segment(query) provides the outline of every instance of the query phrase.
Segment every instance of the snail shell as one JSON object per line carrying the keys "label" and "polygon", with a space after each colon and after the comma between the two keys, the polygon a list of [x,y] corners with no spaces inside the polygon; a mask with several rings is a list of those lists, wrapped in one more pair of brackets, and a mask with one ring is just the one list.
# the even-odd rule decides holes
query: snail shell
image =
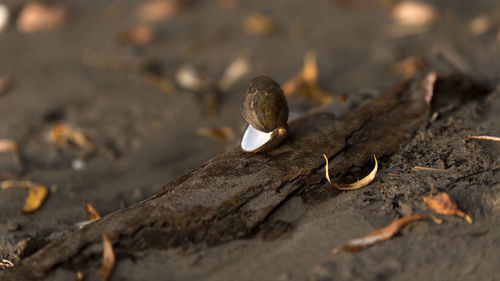
{"label": "snail shell", "polygon": [[246,121],[256,129],[265,132],[271,132],[280,127],[286,127],[288,116],[288,106],[282,90],[278,84],[271,78],[267,76],[259,76],[252,79],[241,101],[241,112]]}
{"label": "snail shell", "polygon": [[279,146],[285,139],[287,134],[288,106],[282,90],[278,84],[272,79],[266,76],[259,76],[251,80],[251,81],[241,101],[241,111],[244,118],[249,124],[246,129],[241,142],[242,149],[249,152],[262,152],[271,150]]}

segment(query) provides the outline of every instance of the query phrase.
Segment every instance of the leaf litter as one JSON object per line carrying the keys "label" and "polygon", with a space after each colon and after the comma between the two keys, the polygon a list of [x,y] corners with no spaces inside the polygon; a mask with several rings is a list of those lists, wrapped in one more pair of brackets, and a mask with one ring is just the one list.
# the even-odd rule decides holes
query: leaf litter
{"label": "leaf litter", "polygon": [[325,167],[325,176],[328,182],[336,188],[336,189],[341,190],[354,190],[359,189],[366,186],[372,182],[376,175],[378,168],[378,163],[376,158],[375,155],[373,155],[375,163],[373,170],[366,176],[363,178],[353,183],[347,184],[339,184],[331,180],[329,175],[328,168],[328,159],[327,157],[324,153],[323,156],[326,162]]}
{"label": "leaf litter", "polygon": [[440,225],[441,220],[431,216],[427,216],[422,214],[417,214],[403,217],[394,221],[385,227],[378,230],[372,232],[360,238],[353,239],[348,241],[344,244],[332,250],[332,254],[336,254],[342,250],[347,251],[358,251],[368,247],[387,240],[394,236],[404,226],[409,223],[413,221],[420,220],[425,218],[429,218]]}
{"label": "leaf litter", "polygon": [[423,201],[434,211],[439,214],[448,215],[455,215],[464,218],[468,223],[472,223],[472,218],[459,209],[457,205],[449,196],[446,192],[436,192],[435,188],[431,185],[431,192],[427,195],[423,197]]}
{"label": "leaf litter", "polygon": [[[282,88],[285,96],[290,97],[296,95],[303,98],[312,100],[322,105],[330,103],[333,99],[334,95],[323,90],[318,86],[319,73],[316,58],[316,54],[309,49],[304,56],[304,64],[302,70],[284,83],[283,82]],[[342,99],[342,94],[338,96]]]}
{"label": "leaf litter", "polygon": [[48,194],[48,188],[40,184],[29,181],[6,180],[1,182],[0,181],[0,185],[1,189],[6,189],[15,187],[19,188],[28,189],[28,195],[25,200],[22,210],[25,213],[30,213],[34,212],[40,208],[45,200]]}
{"label": "leaf litter", "polygon": [[115,255],[113,250],[113,246],[110,240],[107,235],[103,233],[102,235],[103,245],[103,253],[102,264],[99,270],[99,274],[100,278],[101,281],[107,281],[110,276],[113,270],[115,263]]}

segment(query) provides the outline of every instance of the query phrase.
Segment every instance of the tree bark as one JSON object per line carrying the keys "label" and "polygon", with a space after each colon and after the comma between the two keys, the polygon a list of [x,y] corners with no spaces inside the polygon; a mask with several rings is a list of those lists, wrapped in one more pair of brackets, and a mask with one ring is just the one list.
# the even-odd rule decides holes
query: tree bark
{"label": "tree bark", "polygon": [[298,190],[305,188],[311,189],[325,184],[323,152],[330,160],[330,176],[337,177],[345,175],[353,166],[360,167],[371,162],[374,154],[379,158],[390,155],[411,138],[414,134],[428,119],[433,83],[431,73],[422,78],[404,81],[347,115],[337,118],[332,113],[320,112],[311,114],[289,123],[289,137],[282,146],[268,153],[245,153],[238,147],[213,159],[196,169],[167,184],[160,193],[131,207],[110,214],[47,245],[14,267],[1,273],[7,276],[23,276],[27,279],[43,276],[54,268],[81,255],[84,249],[101,241],[101,234],[105,233],[118,247],[131,248],[164,248],[196,242],[217,243],[248,236],[255,232],[260,224],[288,197]]}

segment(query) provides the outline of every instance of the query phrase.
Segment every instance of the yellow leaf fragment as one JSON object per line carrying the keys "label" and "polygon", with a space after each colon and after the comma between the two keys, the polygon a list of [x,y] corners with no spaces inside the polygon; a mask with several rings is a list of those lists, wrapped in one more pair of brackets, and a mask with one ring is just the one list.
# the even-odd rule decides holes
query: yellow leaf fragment
{"label": "yellow leaf fragment", "polygon": [[468,27],[469,32],[473,35],[481,35],[487,32],[492,26],[492,20],[486,15],[482,15],[480,16],[475,18],[469,22]]}
{"label": "yellow leaf fragment", "polygon": [[0,264],[0,268],[14,267],[13,266],[15,265],[12,262],[6,259],[1,259]]}
{"label": "yellow leaf fragment", "polygon": [[435,10],[434,6],[424,2],[418,1],[403,1],[396,4],[391,11],[393,20],[398,24],[403,26],[414,27],[420,27],[425,26],[431,23],[435,20],[437,14]]}
{"label": "yellow leaf fragment", "polygon": [[3,94],[8,91],[12,83],[12,80],[10,76],[5,76],[7,77],[0,77],[0,95]]}
{"label": "yellow leaf fragment", "polygon": [[249,72],[250,68],[250,64],[248,59],[243,57],[239,57],[232,61],[226,69],[218,83],[219,89],[224,92],[228,90],[239,80]]}
{"label": "yellow leaf fragment", "polygon": [[164,20],[168,19],[180,11],[183,7],[183,1],[179,0],[153,0],[142,4],[138,8],[136,12],[138,19],[144,22],[155,22]]}
{"label": "yellow leaf fragment", "polygon": [[14,140],[8,139],[0,139],[0,153],[5,152],[17,152],[18,147],[16,142]]}
{"label": "yellow leaf fragment", "polygon": [[146,84],[152,87],[157,89],[162,92],[170,96],[172,96],[177,90],[174,84],[170,79],[164,78],[152,73],[146,73],[143,75],[143,79]]}
{"label": "yellow leaf fragment", "polygon": [[323,90],[319,87],[317,82],[319,74],[316,59],[315,53],[309,50],[306,53],[304,57],[304,64],[302,70],[287,81],[283,84],[282,88],[285,96],[288,97],[292,96],[297,93],[298,96],[315,101],[322,105],[330,103],[333,99],[333,95],[330,93]]}
{"label": "yellow leaf fragment", "polygon": [[112,244],[106,234],[102,234],[103,246],[103,255],[102,264],[99,271],[100,280],[102,281],[106,281],[110,276],[113,270],[115,263],[115,255],[114,253]]}
{"label": "yellow leaf fragment", "polygon": [[197,129],[197,134],[200,136],[208,137],[212,139],[222,141],[226,141],[232,139],[234,135],[232,130],[230,127],[226,126],[223,126],[219,127],[201,127]]}
{"label": "yellow leaf fragment", "polygon": [[84,150],[91,153],[95,148],[94,144],[88,140],[88,138],[78,129],[66,124],[57,124],[52,127],[50,133],[51,141],[55,144],[62,147],[67,147],[71,143],[75,144]]}
{"label": "yellow leaf fragment", "polygon": [[469,223],[472,223],[472,220],[470,216],[464,213],[459,209],[457,205],[449,196],[446,192],[440,192],[436,194],[432,194],[432,191],[431,193],[423,197],[423,201],[434,211],[439,214],[450,215],[454,215],[462,217]]}
{"label": "yellow leaf fragment", "polygon": [[146,45],[152,42],[154,38],[154,33],[149,26],[137,26],[130,28],[126,29],[119,33],[118,38],[118,42],[124,45]]}
{"label": "yellow leaf fragment", "polygon": [[486,140],[500,142],[500,137],[488,136],[469,136],[468,139],[482,140]]}
{"label": "yellow leaf fragment", "polygon": [[87,216],[88,220],[96,220],[101,218],[100,214],[97,211],[90,203],[85,203],[85,209]]}
{"label": "yellow leaf fragment", "polygon": [[52,5],[50,6],[41,2],[35,1],[31,1],[25,5],[22,9],[18,18],[17,24],[17,28],[22,32],[29,33],[41,31],[47,31],[59,27],[65,23],[68,17],[68,12],[66,7],[59,5]]}
{"label": "yellow leaf fragment", "polygon": [[84,274],[79,270],[76,272],[77,276],[77,280],[80,281],[84,279]]}
{"label": "yellow leaf fragment", "polygon": [[332,181],[330,178],[328,170],[328,159],[327,157],[324,153],[323,156],[326,162],[325,169],[325,176],[328,182],[332,185],[339,190],[354,190],[359,189],[366,186],[372,182],[376,175],[378,168],[378,163],[376,158],[373,154],[375,165],[373,169],[368,175],[361,179],[353,183],[347,184],[338,184]]}
{"label": "yellow leaf fragment", "polygon": [[413,221],[422,219],[427,216],[419,214],[417,215],[405,216],[395,221],[383,228],[370,233],[360,238],[350,240],[346,243],[332,250],[332,254],[336,254],[342,250],[349,251],[357,251],[381,242],[387,240],[397,233],[403,226]]}
{"label": "yellow leaf fragment", "polygon": [[251,12],[244,17],[244,22],[243,22],[245,29],[249,34],[254,35],[264,35],[272,33],[275,29],[275,24],[273,20],[269,17],[259,13],[255,12]]}
{"label": "yellow leaf fragment", "polygon": [[33,185],[29,187],[29,191],[28,196],[25,201],[23,207],[22,211],[25,213],[31,213],[39,209],[43,203],[48,194],[48,190],[45,186],[39,185]]}
{"label": "yellow leaf fragment", "polygon": [[414,74],[422,69],[425,65],[424,66],[424,61],[420,58],[419,57],[411,56],[401,61],[391,65],[390,69],[394,73],[408,78],[414,76]]}

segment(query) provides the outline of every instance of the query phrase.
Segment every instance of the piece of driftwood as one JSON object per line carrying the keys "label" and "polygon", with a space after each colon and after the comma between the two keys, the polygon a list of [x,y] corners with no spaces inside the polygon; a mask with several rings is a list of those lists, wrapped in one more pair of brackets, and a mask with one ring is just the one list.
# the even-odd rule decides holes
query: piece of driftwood
{"label": "piece of driftwood", "polygon": [[323,152],[330,158],[330,176],[335,177],[345,175],[352,166],[361,167],[373,160],[373,153],[379,158],[390,155],[413,136],[416,130],[426,123],[428,119],[435,75],[431,73],[425,76],[401,83],[352,112],[339,118],[330,113],[320,112],[311,114],[289,123],[290,135],[282,146],[268,153],[246,153],[237,147],[209,161],[200,167],[167,184],[160,193],[131,207],[110,214],[47,245],[12,268],[0,272],[0,277],[30,280],[44,276],[53,269],[65,263],[78,260],[78,256],[91,246],[101,242],[101,233],[106,234],[119,247],[130,249],[164,248],[197,242],[216,243],[249,236],[255,232],[260,224],[290,195],[305,187],[309,189],[325,184]]}

